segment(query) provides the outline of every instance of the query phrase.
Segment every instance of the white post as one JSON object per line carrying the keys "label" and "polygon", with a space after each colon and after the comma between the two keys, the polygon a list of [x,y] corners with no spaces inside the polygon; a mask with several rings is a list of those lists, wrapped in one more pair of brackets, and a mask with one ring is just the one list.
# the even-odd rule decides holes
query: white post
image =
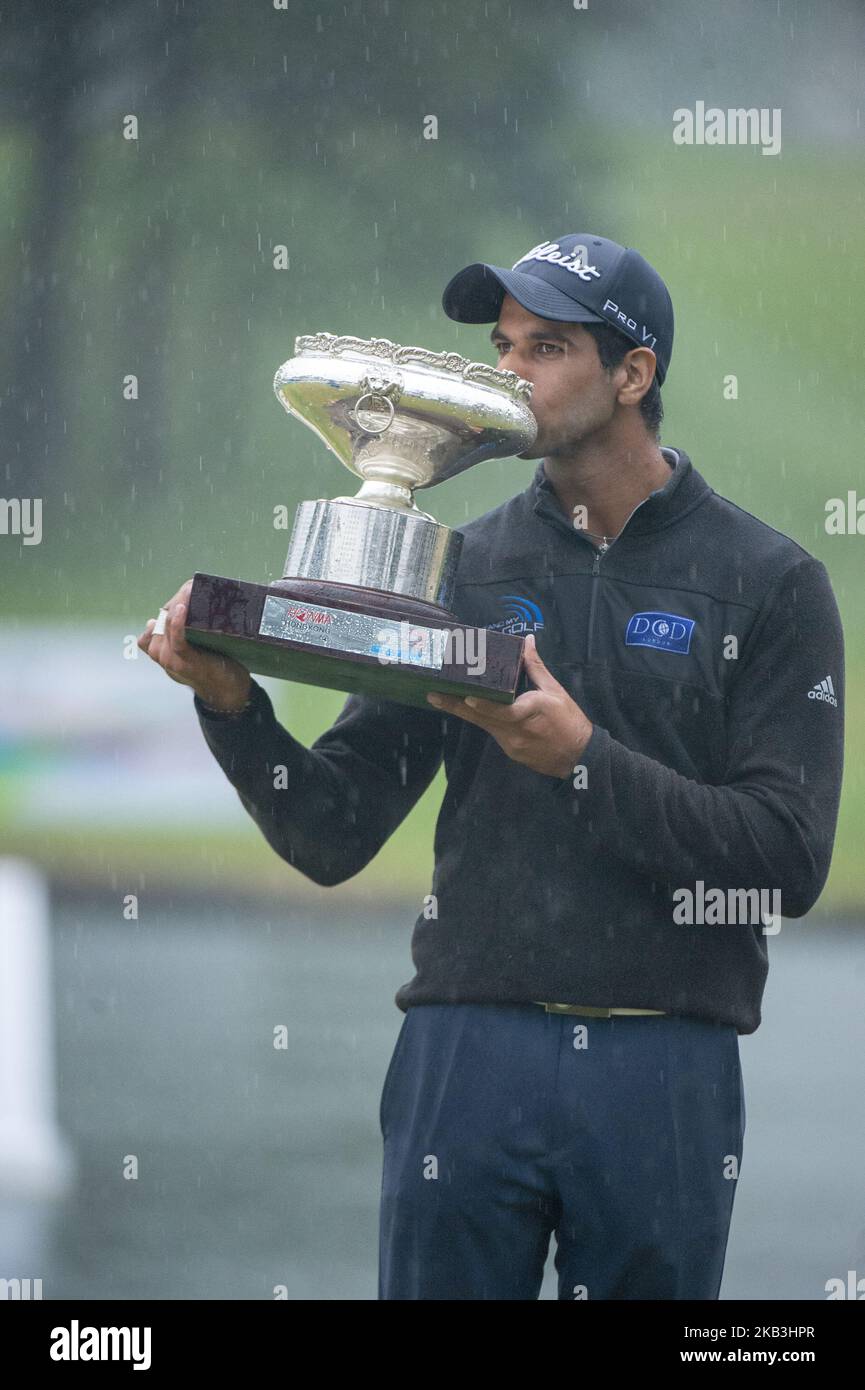
{"label": "white post", "polygon": [[54,1054],[54,1003],[52,986],[49,899],[44,877],[32,864],[20,859],[0,857],[0,1196],[53,1197],[65,1194],[75,1177],[75,1158],[57,1126]]}

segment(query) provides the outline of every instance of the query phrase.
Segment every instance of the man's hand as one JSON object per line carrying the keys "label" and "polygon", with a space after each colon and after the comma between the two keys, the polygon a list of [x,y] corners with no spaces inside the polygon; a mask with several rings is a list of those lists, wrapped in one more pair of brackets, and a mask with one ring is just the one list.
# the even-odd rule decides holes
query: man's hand
{"label": "man's hand", "polygon": [[452,713],[484,729],[493,736],[509,757],[539,773],[557,777],[566,777],[578,761],[592,734],[593,726],[581,709],[547,669],[536,650],[534,634],[528,634],[524,651],[526,671],[536,688],[522,694],[510,706],[477,697],[461,697],[429,694],[426,700],[448,713]]}
{"label": "man's hand", "polygon": [[185,619],[192,582],[190,578],[164,606],[168,613],[164,635],[152,634],[157,619],[149,620],[137,643],[174,681],[191,686],[206,705],[224,712],[240,711],[249,697],[252,682],[249,673],[241,664],[222,654],[208,651],[188,643],[184,634]]}

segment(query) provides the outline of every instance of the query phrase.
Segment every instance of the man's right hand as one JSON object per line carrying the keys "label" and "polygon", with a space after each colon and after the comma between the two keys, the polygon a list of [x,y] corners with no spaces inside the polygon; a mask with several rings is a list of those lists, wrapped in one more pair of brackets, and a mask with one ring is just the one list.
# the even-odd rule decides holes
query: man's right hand
{"label": "man's right hand", "polygon": [[251,691],[251,677],[246,668],[232,658],[197,647],[186,640],[184,633],[185,620],[192,583],[190,578],[164,606],[168,612],[164,635],[152,634],[157,619],[149,620],[137,643],[173,680],[192,687],[203,702],[210,707],[228,713],[240,711],[249,698]]}

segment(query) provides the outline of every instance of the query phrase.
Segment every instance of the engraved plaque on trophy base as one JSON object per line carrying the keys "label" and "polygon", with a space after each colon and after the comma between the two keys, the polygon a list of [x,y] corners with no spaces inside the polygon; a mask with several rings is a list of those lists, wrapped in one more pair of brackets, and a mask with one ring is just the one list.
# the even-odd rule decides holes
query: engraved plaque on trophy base
{"label": "engraved plaque on trophy base", "polygon": [[425,697],[431,691],[460,696],[472,695],[509,704],[528,685],[522,674],[523,639],[488,629],[475,629],[460,622],[439,605],[368,588],[307,579],[284,579],[264,585],[198,572],[194,576],[184,631],[189,642],[234,658],[251,672],[349,692],[362,693],[432,710]]}

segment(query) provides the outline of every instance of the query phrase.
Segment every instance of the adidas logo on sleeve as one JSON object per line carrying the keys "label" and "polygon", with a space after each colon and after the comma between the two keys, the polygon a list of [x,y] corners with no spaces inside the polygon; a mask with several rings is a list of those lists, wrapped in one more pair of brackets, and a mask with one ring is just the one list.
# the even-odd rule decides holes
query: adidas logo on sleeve
{"label": "adidas logo on sleeve", "polygon": [[838,703],[834,690],[831,676],[827,676],[815,685],[808,693],[808,698],[814,700],[819,700],[827,702],[836,707]]}

